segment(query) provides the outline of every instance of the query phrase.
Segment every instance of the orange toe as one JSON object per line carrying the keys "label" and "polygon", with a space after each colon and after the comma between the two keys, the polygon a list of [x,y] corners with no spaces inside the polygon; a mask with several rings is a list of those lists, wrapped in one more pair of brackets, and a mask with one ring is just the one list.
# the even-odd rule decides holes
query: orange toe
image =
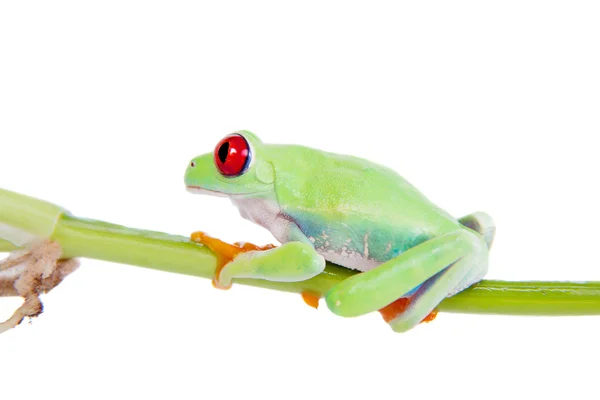
{"label": "orange toe", "polygon": [[207,235],[203,232],[193,232],[190,239],[195,242],[200,243],[206,246],[215,253],[217,260],[217,264],[214,277],[212,283],[214,288],[224,289],[230,288],[218,284],[220,274],[223,268],[239,254],[244,251],[239,246],[233,245]]}
{"label": "orange toe", "polygon": [[219,239],[212,237],[208,235],[203,232],[194,232],[191,236],[191,240],[195,242],[200,243],[207,246],[211,250],[215,253],[231,260],[232,259],[241,252],[244,250],[238,246],[224,242]]}
{"label": "orange toe", "polygon": [[436,317],[438,313],[439,312],[435,309],[425,317],[421,322],[422,323],[427,323],[433,321]]}
{"label": "orange toe", "polygon": [[[379,310],[384,320],[389,323],[395,319],[407,309],[411,302],[411,298],[407,297],[408,298],[401,298],[397,300],[385,307]],[[421,323],[433,321],[436,317],[439,312],[435,309],[427,315],[421,322]]]}
{"label": "orange toe", "polygon": [[410,303],[410,298],[406,297],[407,298],[400,298],[387,306],[379,310],[384,320],[388,323],[396,318],[405,311],[408,307]]}
{"label": "orange toe", "polygon": [[302,297],[302,298],[307,305],[313,308],[317,309],[319,305],[320,296],[312,292],[305,291],[301,293]]}
{"label": "orange toe", "polygon": [[276,246],[272,244],[268,244],[263,246],[259,246],[252,243],[246,242],[235,242],[234,245],[244,250],[245,251],[259,251],[272,249],[276,247]]}

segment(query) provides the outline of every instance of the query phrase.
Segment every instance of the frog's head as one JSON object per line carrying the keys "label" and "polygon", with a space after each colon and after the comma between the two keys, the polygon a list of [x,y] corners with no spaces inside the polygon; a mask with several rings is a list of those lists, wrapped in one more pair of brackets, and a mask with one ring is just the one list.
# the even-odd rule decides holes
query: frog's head
{"label": "frog's head", "polygon": [[257,136],[247,131],[239,131],[225,137],[218,143],[213,152],[196,157],[188,165],[184,178],[187,189],[192,192],[227,197],[246,197],[261,196],[268,193],[273,192],[274,174],[274,169],[271,163],[262,156],[266,153],[263,144]]}

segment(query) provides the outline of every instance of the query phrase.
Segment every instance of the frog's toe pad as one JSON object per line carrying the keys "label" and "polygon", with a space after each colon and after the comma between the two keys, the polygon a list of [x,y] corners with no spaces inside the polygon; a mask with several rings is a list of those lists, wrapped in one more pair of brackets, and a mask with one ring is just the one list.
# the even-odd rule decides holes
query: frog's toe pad
{"label": "frog's toe pad", "polygon": [[432,321],[437,317],[438,311],[435,309],[429,313],[421,322],[422,323],[427,323]]}
{"label": "frog's toe pad", "polygon": [[213,287],[217,289],[223,290],[227,290],[231,289],[232,285],[233,284],[225,284],[221,283],[215,278],[213,278],[211,282]]}

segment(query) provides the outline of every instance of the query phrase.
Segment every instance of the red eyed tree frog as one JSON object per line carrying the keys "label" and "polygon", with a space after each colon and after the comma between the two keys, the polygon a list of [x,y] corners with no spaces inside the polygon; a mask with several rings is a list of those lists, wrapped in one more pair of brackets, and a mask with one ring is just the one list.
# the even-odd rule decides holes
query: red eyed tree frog
{"label": "red eyed tree frog", "polygon": [[361,272],[334,286],[325,296],[327,306],[335,314],[348,317],[360,315],[379,310],[395,332],[403,332],[430,318],[441,301],[481,280],[488,269],[488,254],[495,232],[494,222],[487,214],[479,212],[457,219],[435,205],[393,170],[360,158],[326,152],[302,146],[266,144],[250,131],[240,131],[227,136],[219,142],[213,152],[196,157],[189,163],[185,175],[185,184],[190,192],[229,197],[244,217],[268,229],[283,245],[260,247],[249,244],[228,245],[200,233],[195,233],[192,238],[209,246],[220,260],[213,282],[216,287],[227,288],[235,277],[255,278],[288,282],[306,280],[318,274],[324,269],[326,260]]}

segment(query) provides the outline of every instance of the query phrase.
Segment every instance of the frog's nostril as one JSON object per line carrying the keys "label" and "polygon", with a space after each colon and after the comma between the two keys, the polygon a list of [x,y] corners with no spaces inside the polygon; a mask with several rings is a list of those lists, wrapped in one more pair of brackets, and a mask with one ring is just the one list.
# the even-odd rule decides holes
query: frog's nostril
{"label": "frog's nostril", "polygon": [[196,163],[193,161],[190,162],[190,167],[193,168],[196,166]]}

